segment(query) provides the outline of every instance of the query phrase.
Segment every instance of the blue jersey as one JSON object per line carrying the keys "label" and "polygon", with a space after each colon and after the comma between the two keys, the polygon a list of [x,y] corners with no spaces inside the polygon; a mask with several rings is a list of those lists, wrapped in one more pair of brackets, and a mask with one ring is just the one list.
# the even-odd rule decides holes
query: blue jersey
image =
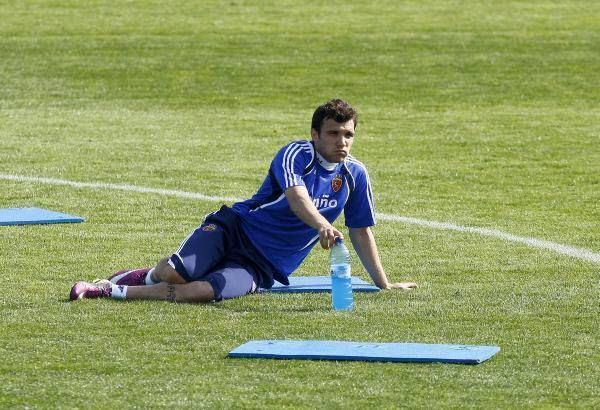
{"label": "blue jersey", "polygon": [[344,210],[346,227],[354,228],[367,227],[376,224],[372,192],[367,170],[364,165],[350,155],[332,170],[328,170],[319,164],[313,143],[308,141],[295,141],[282,148],[276,155],[272,162],[267,176],[258,191],[251,199],[233,204],[232,208],[241,217],[241,226],[244,232],[263,256],[274,266],[279,274],[275,279],[287,285],[287,278],[302,262],[319,239],[318,231],[303,222],[292,211],[284,193],[287,188],[294,186],[305,186],[311,199],[320,213],[332,224]]}

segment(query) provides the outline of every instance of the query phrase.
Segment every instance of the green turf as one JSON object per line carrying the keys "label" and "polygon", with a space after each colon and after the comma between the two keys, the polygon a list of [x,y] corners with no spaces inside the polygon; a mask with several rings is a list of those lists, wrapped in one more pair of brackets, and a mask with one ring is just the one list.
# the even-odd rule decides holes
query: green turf
{"label": "green turf", "polygon": [[[0,1],[0,174],[134,185],[240,198],[250,196],[261,183],[274,152],[289,140],[308,137],[310,116],[316,105],[336,95],[347,99],[362,112],[353,153],[369,166],[378,212],[494,229],[600,252],[600,3],[593,1],[301,1],[86,1]],[[151,302],[121,303],[108,300],[66,301],[72,282],[102,276],[120,268],[150,265],[173,250],[217,203],[158,195],[1,180],[0,207],[37,206],[85,216],[84,224],[0,228],[0,270],[3,282],[0,303],[0,408],[115,407],[393,408],[397,407],[488,408],[592,408],[600,406],[599,264],[490,237],[383,221],[375,229],[383,262],[392,280],[416,280],[421,286],[417,291],[356,295],[356,308],[351,314],[331,312],[327,295],[259,295],[203,306]],[[327,339],[387,342],[494,344],[503,349],[494,359],[477,366],[285,361],[226,359],[227,352],[250,339]],[[327,253],[315,249],[297,274],[326,274]],[[355,263],[354,272],[366,279],[365,271]]]}

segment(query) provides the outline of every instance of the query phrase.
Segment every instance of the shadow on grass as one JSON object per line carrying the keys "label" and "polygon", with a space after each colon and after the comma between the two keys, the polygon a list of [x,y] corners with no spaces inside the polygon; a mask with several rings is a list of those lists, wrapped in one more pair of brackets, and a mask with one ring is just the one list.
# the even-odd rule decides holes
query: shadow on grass
{"label": "shadow on grass", "polygon": [[[185,303],[179,302],[174,304],[189,306],[196,306],[201,309],[204,308],[241,313],[259,313],[263,312],[294,313],[323,313],[333,311],[328,305],[311,306],[295,304],[291,305],[283,299],[280,304],[265,300],[265,303],[257,303],[261,295],[250,295],[245,297],[228,300],[204,303]],[[107,300],[119,304],[155,303],[158,307],[163,304],[170,304],[174,302],[163,300],[120,300],[109,298],[97,298]],[[90,299],[72,300],[68,297],[61,297],[57,301],[68,305]],[[250,303],[245,303],[250,299],[255,299]]]}

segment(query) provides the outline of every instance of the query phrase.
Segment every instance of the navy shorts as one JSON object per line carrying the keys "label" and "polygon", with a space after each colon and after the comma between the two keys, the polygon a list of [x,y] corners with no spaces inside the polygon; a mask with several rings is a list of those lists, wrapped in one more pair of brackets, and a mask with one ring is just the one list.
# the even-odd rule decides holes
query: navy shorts
{"label": "navy shorts", "polygon": [[169,264],[187,281],[208,281],[213,288],[215,300],[234,298],[254,292],[259,287],[271,287],[273,282],[273,268],[257,251],[242,232],[237,214],[229,208],[224,206],[218,211],[207,216],[204,222],[185,239],[179,248],[169,259]]}

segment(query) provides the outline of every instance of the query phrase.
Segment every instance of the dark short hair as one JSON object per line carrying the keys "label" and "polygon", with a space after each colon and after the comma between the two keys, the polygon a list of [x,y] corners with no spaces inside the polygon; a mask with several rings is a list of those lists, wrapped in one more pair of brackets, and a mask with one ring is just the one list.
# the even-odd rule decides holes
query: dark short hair
{"label": "dark short hair", "polygon": [[332,119],[338,122],[343,123],[354,119],[354,128],[356,128],[358,121],[358,113],[350,104],[340,99],[333,99],[318,107],[315,111],[312,118],[311,128],[316,130],[319,134],[323,123],[327,119]]}

